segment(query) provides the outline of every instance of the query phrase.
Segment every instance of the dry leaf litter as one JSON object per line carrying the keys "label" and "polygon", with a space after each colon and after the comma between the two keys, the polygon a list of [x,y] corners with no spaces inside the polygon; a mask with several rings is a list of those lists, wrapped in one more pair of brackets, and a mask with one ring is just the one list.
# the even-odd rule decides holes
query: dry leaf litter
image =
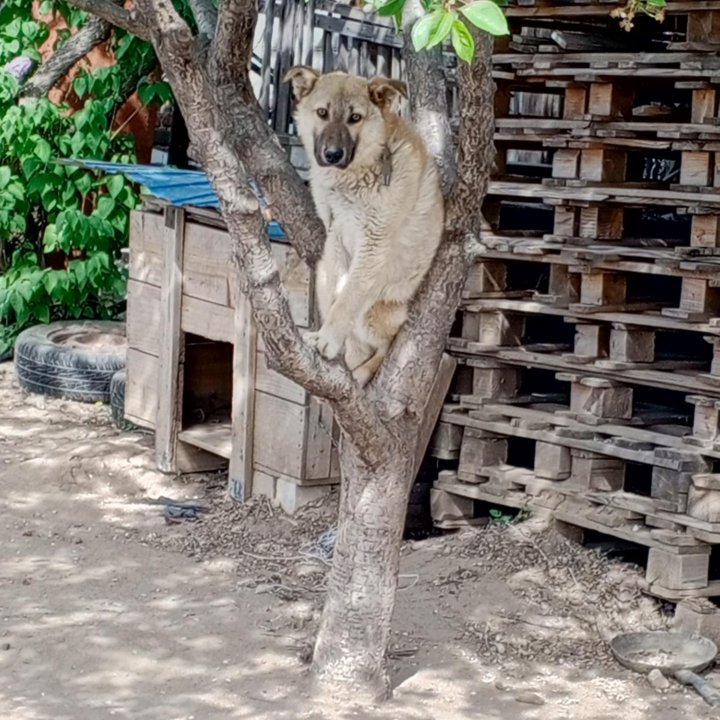
{"label": "dry leaf litter", "polygon": [[471,559],[473,563],[445,577],[436,579],[435,583],[470,582],[482,587],[484,577],[503,579],[526,608],[521,612],[503,612],[501,608],[485,622],[466,623],[463,637],[473,643],[476,651],[487,663],[501,665],[511,660],[530,661],[536,660],[581,668],[595,667],[599,664],[617,668],[608,643],[616,634],[633,631],[666,629],[669,621],[659,603],[640,592],[641,571],[624,561],[609,559],[598,551],[587,549],[557,533],[543,518],[532,518],[526,521],[505,526],[493,523],[484,528],[468,530],[444,541],[450,542],[453,556]]}

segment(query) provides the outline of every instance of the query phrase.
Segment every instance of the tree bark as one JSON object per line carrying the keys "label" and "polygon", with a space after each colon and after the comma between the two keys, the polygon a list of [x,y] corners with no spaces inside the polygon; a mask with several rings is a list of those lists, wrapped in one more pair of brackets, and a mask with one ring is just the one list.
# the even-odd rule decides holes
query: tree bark
{"label": "tree bark", "polygon": [[87,23],[36,70],[23,86],[21,92],[21,97],[41,97],[47,94],[57,82],[67,75],[71,68],[94,48],[109,39],[112,27],[110,23],[97,17],[89,18]]}
{"label": "tree bark", "polygon": [[342,486],[338,522],[338,531],[322,620],[314,651],[313,668],[318,679],[358,701],[375,701],[389,697],[390,685],[386,665],[386,657],[397,585],[401,543],[408,497],[412,479],[414,445],[411,438],[391,460],[371,471],[366,469],[351,441],[345,436],[341,448]]}

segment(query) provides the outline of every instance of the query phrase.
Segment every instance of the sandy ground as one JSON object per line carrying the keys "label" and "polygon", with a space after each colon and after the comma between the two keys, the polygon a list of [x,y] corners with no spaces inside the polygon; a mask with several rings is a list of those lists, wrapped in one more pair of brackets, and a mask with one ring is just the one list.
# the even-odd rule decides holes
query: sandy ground
{"label": "sandy ground", "polygon": [[[711,717],[701,699],[675,686],[661,694],[646,679],[615,667],[605,641],[620,629],[661,628],[667,621],[653,602],[637,593],[635,571],[622,564],[609,562],[554,535],[534,519],[511,527],[494,526],[405,544],[391,653],[395,697],[381,708],[359,709],[312,697],[302,656],[310,642],[322,601],[325,564],[312,558],[314,540],[334,522],[332,500],[289,519],[265,501],[239,507],[223,499],[221,477],[196,477],[190,481],[160,475],[153,468],[150,437],[139,433],[121,433],[110,426],[108,409],[24,395],[16,386],[11,363],[0,364],[0,683],[0,717],[9,720],[99,720],[110,717],[137,720],[205,720],[247,718],[288,720],[505,718],[509,720],[663,720]],[[145,501],[162,495],[178,498],[201,497],[214,511],[200,523],[167,526],[158,507]]]}

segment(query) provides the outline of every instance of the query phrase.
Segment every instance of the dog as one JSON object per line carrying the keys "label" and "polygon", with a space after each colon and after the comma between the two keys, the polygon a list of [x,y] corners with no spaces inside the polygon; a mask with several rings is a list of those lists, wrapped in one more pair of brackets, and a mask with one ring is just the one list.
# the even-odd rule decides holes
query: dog
{"label": "dog", "polygon": [[376,373],[408,314],[408,307],[431,266],[443,233],[444,209],[437,166],[414,127],[397,112],[401,97],[408,97],[404,82],[380,77],[369,79],[340,72],[321,74],[306,66],[295,66],[286,73],[285,81],[291,81],[296,102],[295,122],[310,162],[310,185],[316,209],[326,229],[326,242],[316,273],[316,293],[321,322],[320,330],[306,335],[306,341],[328,359],[334,359],[344,351],[344,359],[356,382],[364,387]]}

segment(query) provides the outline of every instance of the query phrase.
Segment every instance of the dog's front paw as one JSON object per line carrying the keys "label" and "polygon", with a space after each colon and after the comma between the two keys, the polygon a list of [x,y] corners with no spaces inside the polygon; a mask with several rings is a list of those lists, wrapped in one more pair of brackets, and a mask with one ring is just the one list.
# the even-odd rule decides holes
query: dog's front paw
{"label": "dog's front paw", "polygon": [[322,356],[329,360],[335,359],[341,352],[345,343],[347,333],[340,332],[335,326],[325,324],[316,332],[306,334],[305,338],[307,343],[313,347],[315,347]]}
{"label": "dog's front paw", "polygon": [[319,331],[304,331],[302,335],[304,342],[309,346],[317,350],[318,345]]}

